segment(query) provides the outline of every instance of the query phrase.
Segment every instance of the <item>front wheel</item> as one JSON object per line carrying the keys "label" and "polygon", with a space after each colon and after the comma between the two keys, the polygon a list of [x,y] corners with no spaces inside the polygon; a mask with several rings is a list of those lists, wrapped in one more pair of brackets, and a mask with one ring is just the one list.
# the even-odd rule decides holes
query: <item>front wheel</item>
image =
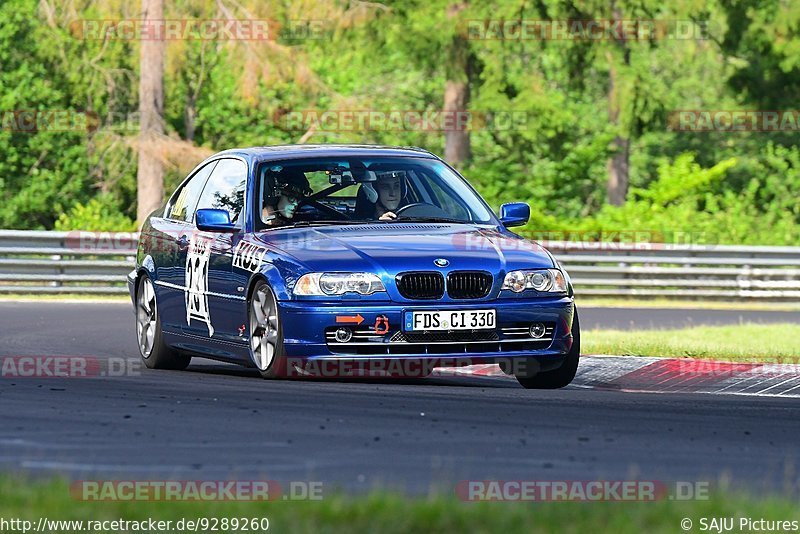
{"label": "front wheel", "polygon": [[573,337],[573,342],[570,350],[567,354],[564,363],[558,368],[552,371],[542,372],[533,376],[515,375],[518,381],[525,389],[555,389],[562,388],[571,383],[576,374],[579,362],[580,352],[580,329],[578,316],[576,308],[574,315],[571,333]]}
{"label": "front wheel", "polygon": [[250,357],[254,365],[259,371],[263,378],[279,378],[285,376],[286,370],[286,359],[283,344],[282,330],[280,325],[277,301],[273,292],[267,283],[259,280],[254,289],[250,299],[248,316]]}
{"label": "front wheel", "polygon": [[137,338],[140,354],[146,367],[153,369],[168,369],[181,370],[186,368],[191,360],[191,356],[179,354],[164,343],[160,317],[153,284],[148,276],[144,275],[138,284],[136,300],[136,328]]}

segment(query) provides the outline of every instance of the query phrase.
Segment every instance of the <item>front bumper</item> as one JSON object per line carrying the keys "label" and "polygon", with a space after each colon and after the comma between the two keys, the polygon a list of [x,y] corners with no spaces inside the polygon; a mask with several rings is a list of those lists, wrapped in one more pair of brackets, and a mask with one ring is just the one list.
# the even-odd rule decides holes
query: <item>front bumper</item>
{"label": "front bumper", "polygon": [[[422,302],[418,303],[321,303],[313,301],[285,301],[280,303],[280,314],[287,357],[305,360],[436,360],[445,365],[453,361],[463,362],[466,358],[472,363],[492,363],[511,358],[532,358],[545,362],[560,363],[572,345],[571,328],[574,310],[573,299],[569,297],[528,299],[497,299],[490,301],[455,303]],[[491,330],[444,332],[404,332],[403,319],[405,312],[427,310],[471,310],[495,309],[497,316],[496,328]],[[547,334],[541,339],[535,339],[526,334],[528,326],[534,323],[547,324]],[[349,327],[354,334],[353,339],[345,343],[337,342],[333,334],[338,327]]]}

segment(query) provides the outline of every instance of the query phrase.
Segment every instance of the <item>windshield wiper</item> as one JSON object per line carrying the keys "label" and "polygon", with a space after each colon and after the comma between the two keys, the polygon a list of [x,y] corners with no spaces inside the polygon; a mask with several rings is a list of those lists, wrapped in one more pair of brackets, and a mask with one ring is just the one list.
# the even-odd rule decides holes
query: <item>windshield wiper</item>
{"label": "windshield wiper", "polygon": [[458,219],[443,217],[404,217],[400,217],[391,221],[394,222],[420,222],[443,223],[468,224],[472,224],[471,221],[467,221]]}
{"label": "windshield wiper", "polygon": [[370,224],[389,224],[411,222],[446,223],[455,224],[471,224],[471,222],[457,219],[442,217],[401,217],[397,219],[379,220],[381,219],[335,220],[331,219],[327,220],[322,219],[318,220],[300,221],[282,227],[285,228],[295,228],[322,225],[347,225]]}
{"label": "windshield wiper", "polygon": [[316,225],[345,225],[368,224],[379,222],[386,222],[384,221],[360,220],[311,220],[309,221],[301,221],[285,226],[289,228],[298,227],[304,227]]}

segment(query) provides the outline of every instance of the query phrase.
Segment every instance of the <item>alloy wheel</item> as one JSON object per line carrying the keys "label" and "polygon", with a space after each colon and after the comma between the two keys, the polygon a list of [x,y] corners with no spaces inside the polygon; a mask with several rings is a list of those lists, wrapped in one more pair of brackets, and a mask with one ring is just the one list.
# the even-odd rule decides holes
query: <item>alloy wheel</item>
{"label": "alloy wheel", "polygon": [[139,349],[143,358],[149,358],[152,352],[155,338],[157,318],[157,311],[154,288],[149,278],[144,278],[141,282],[137,298],[137,337],[139,344]]}
{"label": "alloy wheel", "polygon": [[266,371],[272,364],[277,350],[278,336],[278,324],[277,307],[271,292],[265,285],[256,290],[251,301],[251,309],[249,318],[250,328],[250,340],[251,358],[260,371]]}

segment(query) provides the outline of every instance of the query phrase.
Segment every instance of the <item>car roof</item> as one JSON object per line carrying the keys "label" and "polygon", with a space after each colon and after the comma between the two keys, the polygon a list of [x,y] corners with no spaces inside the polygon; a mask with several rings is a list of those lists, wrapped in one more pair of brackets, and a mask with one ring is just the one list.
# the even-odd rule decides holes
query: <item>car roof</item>
{"label": "car roof", "polygon": [[429,151],[415,147],[406,147],[375,145],[343,144],[306,144],[296,145],[280,145],[229,149],[214,155],[216,157],[227,155],[236,155],[257,161],[266,161],[312,157],[367,157],[386,156],[438,158]]}

